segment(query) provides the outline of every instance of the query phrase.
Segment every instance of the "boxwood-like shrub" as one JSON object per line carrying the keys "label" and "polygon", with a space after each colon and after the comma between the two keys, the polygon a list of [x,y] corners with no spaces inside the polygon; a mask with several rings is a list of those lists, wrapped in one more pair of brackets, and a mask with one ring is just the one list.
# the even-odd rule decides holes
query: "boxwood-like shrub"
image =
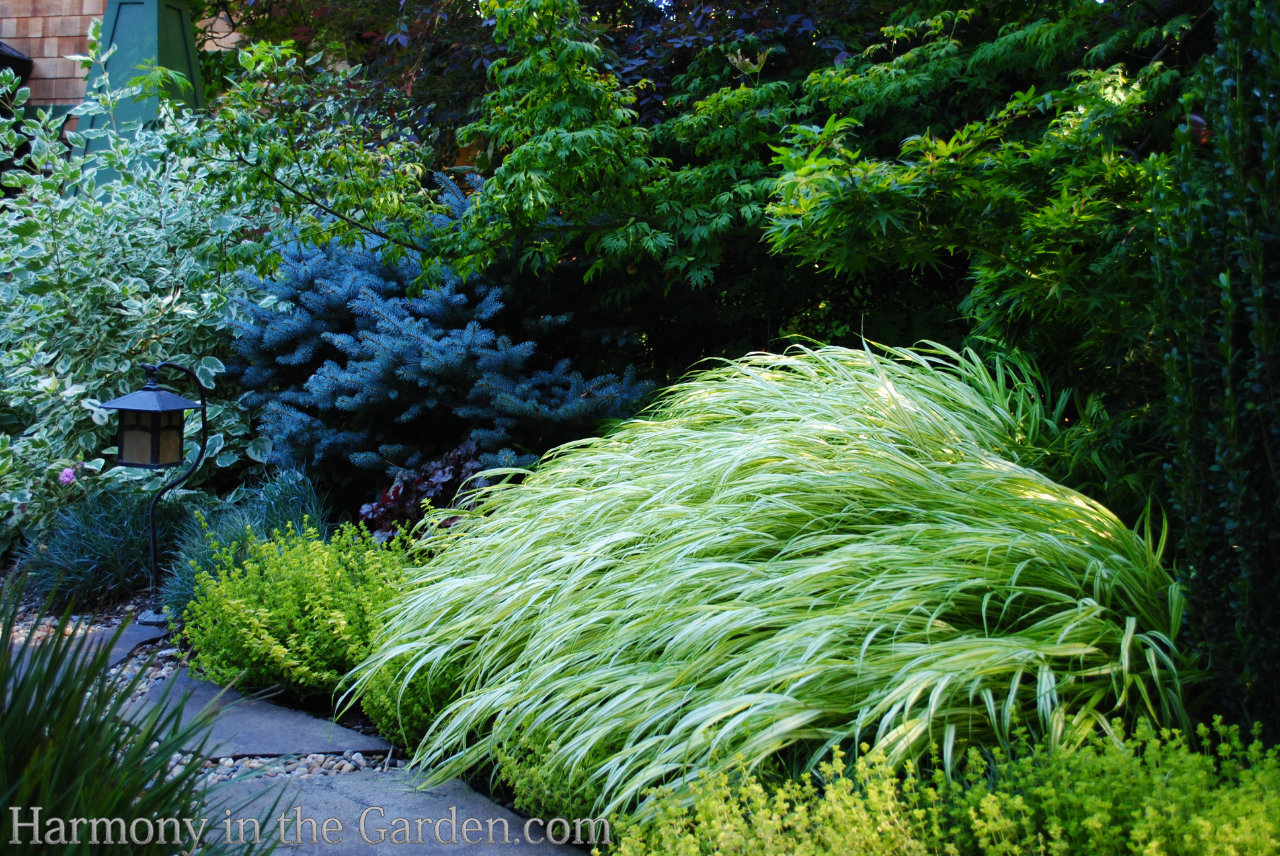
{"label": "boxwood-like shrub", "polygon": [[363,687],[359,697],[360,707],[385,739],[405,748],[414,749],[424,737],[433,718],[456,693],[456,674],[432,676],[428,670],[409,675],[410,662],[406,656],[392,661],[372,675]]}
{"label": "boxwood-like shrub", "polygon": [[[202,572],[216,577],[220,567],[233,565],[245,557],[248,545],[292,526],[295,531],[304,531],[309,524],[320,528],[325,518],[325,507],[312,482],[299,470],[280,470],[248,490],[235,501],[225,501],[188,519],[177,533],[173,558],[164,577],[161,594],[165,606],[176,623],[181,623],[187,606],[195,594],[196,579]],[[230,550],[231,560],[222,554]]]}
{"label": "boxwood-like shrub", "polygon": [[847,767],[841,755],[820,767],[820,785],[811,778],[770,788],[748,773],[715,773],[692,784],[690,802],[668,792],[655,800],[653,822],[633,825],[622,834],[615,856],[658,854],[808,854],[812,856],[916,856],[1030,856],[1042,854],[1122,856],[1139,853],[1167,856],[1264,856],[1280,852],[1280,754],[1255,740],[1247,745],[1235,728],[1200,726],[1196,750],[1179,731],[1157,731],[1144,723],[1127,739],[1118,723],[1115,738],[1098,736],[1073,752],[1021,741],[1011,754],[970,752],[965,776],[949,779],[940,772],[920,779],[911,767],[899,776],[878,752],[866,755]]}
{"label": "boxwood-like shrub", "polygon": [[193,664],[215,681],[239,680],[244,687],[281,686],[301,697],[330,697],[348,672],[367,655],[379,618],[403,576],[407,547],[400,541],[378,543],[361,527],[346,523],[326,542],[313,527],[300,531],[288,527],[267,540],[223,548],[217,555],[217,576],[204,573],[197,576],[195,596],[187,610],[183,636],[192,644]]}

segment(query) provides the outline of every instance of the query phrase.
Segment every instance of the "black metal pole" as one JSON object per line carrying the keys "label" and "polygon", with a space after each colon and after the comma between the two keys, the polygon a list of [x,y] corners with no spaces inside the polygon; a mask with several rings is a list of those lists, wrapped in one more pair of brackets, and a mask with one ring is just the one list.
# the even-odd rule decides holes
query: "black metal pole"
{"label": "black metal pole", "polygon": [[158,602],[157,586],[158,572],[158,556],[156,514],[158,503],[165,493],[183,482],[194,473],[202,461],[207,445],[207,410],[206,391],[196,374],[184,366],[167,362],[162,362],[154,365],[142,364],[150,379],[155,377],[160,369],[169,368],[176,369],[188,375],[199,390],[201,423],[200,445],[195,459],[189,468],[180,476],[162,486],[152,498],[149,508],[150,552],[150,584],[152,607],[151,613],[145,613],[137,618],[138,624],[163,625],[167,623],[162,607]]}

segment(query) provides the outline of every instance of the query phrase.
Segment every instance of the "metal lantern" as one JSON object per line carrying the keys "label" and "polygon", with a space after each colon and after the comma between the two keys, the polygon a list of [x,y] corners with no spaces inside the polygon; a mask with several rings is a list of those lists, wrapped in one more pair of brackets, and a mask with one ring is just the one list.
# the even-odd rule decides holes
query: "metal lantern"
{"label": "metal lantern", "polygon": [[124,466],[151,469],[169,468],[182,462],[185,410],[203,409],[203,405],[157,387],[154,372],[149,372],[149,381],[144,388],[103,404],[103,408],[119,410],[117,464]]}
{"label": "metal lantern", "polygon": [[[163,362],[154,365],[144,364],[148,382],[143,388],[102,404],[103,408],[119,411],[117,439],[117,465],[147,469],[165,469],[182,462],[186,410],[199,410],[201,417],[200,445],[195,459],[188,469],[175,479],[163,485],[153,497],[149,509],[151,591],[154,609],[138,617],[138,623],[160,625],[167,623],[163,612],[155,607],[158,554],[156,528],[156,507],[164,494],[190,477],[202,461],[207,444],[207,409],[205,401],[205,389],[194,372],[177,364]],[[157,386],[157,376],[160,369],[174,369],[189,375],[199,391],[201,400],[197,403]]]}

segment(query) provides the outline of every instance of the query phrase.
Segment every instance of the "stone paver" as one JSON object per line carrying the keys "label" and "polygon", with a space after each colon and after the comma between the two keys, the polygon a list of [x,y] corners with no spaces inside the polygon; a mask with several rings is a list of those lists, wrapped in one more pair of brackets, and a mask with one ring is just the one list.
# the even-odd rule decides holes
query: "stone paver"
{"label": "stone paver", "polygon": [[[210,787],[203,819],[205,840],[248,843],[256,835],[264,842],[278,841],[276,853],[306,856],[376,856],[380,854],[422,854],[464,853],[479,856],[524,856],[589,854],[592,843],[608,843],[608,824],[588,820],[544,823],[519,816],[456,779],[431,789],[416,788],[414,775],[403,769],[365,769],[356,772],[311,776],[244,776]],[[309,714],[196,679],[184,668],[158,683],[127,708],[126,715],[138,715],[158,704],[171,705],[183,698],[182,723],[187,724],[203,710],[214,714],[202,754],[211,759],[274,756],[341,755],[345,752],[386,753],[393,747],[379,736],[363,734]],[[167,629],[130,622],[114,641],[108,658],[111,666],[118,665],[140,646],[167,637]],[[111,640],[115,628],[91,628],[90,649],[99,650]]]}
{"label": "stone paver", "polygon": [[223,689],[212,683],[194,679],[184,667],[170,678],[156,685],[132,708],[145,710],[162,701],[168,705],[185,696],[187,700],[182,713],[182,723],[187,724],[202,710],[211,707],[215,717],[205,752],[208,758],[321,754],[341,754],[345,751],[386,752],[392,746],[380,737],[362,734],[329,721],[258,698],[248,698],[232,689]]}
{"label": "stone paver", "polygon": [[248,843],[258,831],[261,841],[280,840],[276,853],[304,856],[376,856],[380,854],[474,854],[478,856],[567,856],[589,852],[592,835],[602,843],[608,832],[604,826],[579,825],[580,847],[553,844],[545,838],[574,841],[574,829],[556,822],[549,831],[540,821],[529,821],[488,799],[457,779],[428,790],[414,790],[412,777],[403,770],[365,771],[300,780],[251,779],[224,783],[210,793],[208,839]]}
{"label": "stone paver", "polygon": [[[205,814],[207,839],[246,843],[257,835],[263,842],[279,839],[277,853],[313,856],[365,856],[369,854],[416,854],[463,853],[481,856],[524,856],[589,853],[590,847],[558,846],[545,839],[574,841],[575,828],[557,822],[548,829],[535,820],[526,827],[526,820],[455,779],[433,789],[416,789],[411,774],[401,768],[381,771],[372,768],[336,775],[305,777],[257,775],[215,785],[210,789]],[[203,709],[213,707],[213,725],[203,754],[209,758],[386,752],[391,745],[377,736],[365,735],[308,714],[195,679],[184,669],[158,684],[132,707],[137,712],[184,697],[183,722],[188,722]],[[604,841],[605,827],[582,822],[577,831],[580,842]]]}
{"label": "stone paver", "polygon": [[[130,656],[141,645],[156,641],[168,637],[170,633],[166,627],[149,626],[130,622],[120,634],[110,652],[109,666],[113,667],[118,665]],[[91,638],[102,636],[102,644],[110,638],[111,630],[94,629],[91,633]]]}

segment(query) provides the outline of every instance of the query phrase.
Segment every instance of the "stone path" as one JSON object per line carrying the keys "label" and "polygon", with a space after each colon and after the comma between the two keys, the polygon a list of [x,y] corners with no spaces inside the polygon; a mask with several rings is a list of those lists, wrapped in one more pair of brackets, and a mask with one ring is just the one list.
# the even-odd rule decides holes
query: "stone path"
{"label": "stone path", "polygon": [[[130,622],[122,631],[111,648],[109,666],[115,666],[127,659],[139,646],[165,638],[169,635],[167,628],[142,625]],[[108,641],[114,628],[94,628],[90,631],[91,645],[100,646]]]}
{"label": "stone path", "polygon": [[233,690],[226,690],[212,683],[195,679],[184,667],[171,677],[155,686],[138,702],[132,706],[136,709],[148,709],[163,700],[171,703],[179,699],[186,699],[182,712],[182,724],[187,726],[201,711],[210,710],[215,716],[205,747],[205,756],[216,759],[311,754],[340,755],[344,752],[385,753],[392,749],[392,745],[376,735],[366,735],[300,711],[274,704],[261,698],[248,698]]}
{"label": "stone path", "polygon": [[[457,780],[429,789],[417,789],[412,775],[402,768],[378,769],[372,766],[338,775],[240,777],[210,787],[205,815],[208,839],[245,843],[279,839],[277,853],[325,856],[462,853],[480,856],[531,856],[535,854],[584,854],[591,846],[557,846],[550,841],[574,840],[573,823],[554,822],[550,828],[515,814]],[[204,755],[211,760],[265,756],[342,755],[356,753],[385,753],[392,747],[379,737],[363,734],[307,714],[197,680],[183,669],[152,687],[133,707],[138,711],[185,696],[184,722],[206,707],[213,707],[214,719]],[[163,630],[132,625],[126,628],[112,652],[112,665],[120,663],[139,645],[164,637]],[[579,842],[604,841],[604,826],[581,823]]]}
{"label": "stone path", "polygon": [[[130,623],[116,638],[109,653],[109,666],[115,666],[127,659],[136,649],[145,644],[166,638],[169,634],[167,629]],[[83,653],[88,658],[111,641],[115,632],[115,627],[92,626],[87,628],[80,627],[80,631],[88,638]],[[9,640],[10,651],[15,653],[23,647],[21,640]],[[23,667],[20,659],[15,665],[19,670]],[[31,644],[40,644],[38,639]]]}
{"label": "stone path", "polygon": [[[545,841],[549,834],[557,840],[573,836],[571,827],[556,824],[549,830],[538,821],[528,821],[485,798],[457,779],[432,789],[416,790],[409,774],[395,769],[385,772],[371,770],[304,780],[287,779],[280,785],[263,787],[258,779],[219,784],[209,807],[211,840],[250,841],[260,828],[263,841],[272,835],[283,843],[276,852],[320,856],[356,854],[425,854],[462,853],[490,856],[585,853],[587,848],[557,846]],[[584,823],[580,833],[583,841],[590,840],[589,827]]]}

